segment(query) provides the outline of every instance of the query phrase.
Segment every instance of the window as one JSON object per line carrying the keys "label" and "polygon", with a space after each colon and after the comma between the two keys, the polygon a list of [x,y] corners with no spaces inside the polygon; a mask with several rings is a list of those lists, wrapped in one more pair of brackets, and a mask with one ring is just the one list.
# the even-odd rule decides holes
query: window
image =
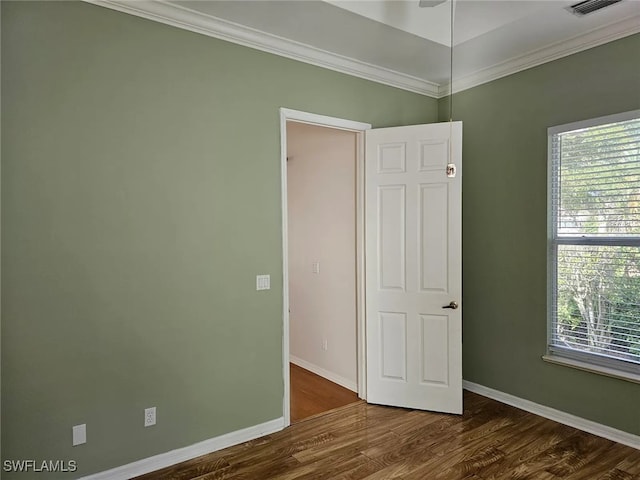
{"label": "window", "polygon": [[548,359],[565,359],[577,366],[593,366],[596,371],[620,373],[622,377],[640,379],[640,110],[549,129],[549,332]]}

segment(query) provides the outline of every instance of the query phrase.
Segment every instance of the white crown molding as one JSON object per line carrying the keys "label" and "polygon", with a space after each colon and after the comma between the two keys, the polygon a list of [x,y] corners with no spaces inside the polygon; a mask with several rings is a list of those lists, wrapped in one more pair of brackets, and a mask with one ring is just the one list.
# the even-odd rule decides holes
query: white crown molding
{"label": "white crown molding", "polygon": [[463,388],[467,390],[526,411],[572,427],[640,450],[640,436],[623,431],[579,417],[542,405],[475,383],[463,380]]}
{"label": "white crown molding", "polygon": [[[640,32],[640,16],[633,16],[620,21],[609,24],[585,34],[575,36],[569,39],[554,43],[500,63],[454,79],[453,84],[453,92],[457,93],[542,64],[574,54]],[[449,95],[450,84],[445,84],[440,87],[438,99]]]}
{"label": "white crown molding", "polygon": [[224,40],[284,57],[409,91],[437,98],[439,91],[439,85],[422,79],[337,54],[267,33],[255,29],[160,0],[84,0],[85,2],[141,17],[197,33]]}
{"label": "white crown molding", "polygon": [[79,478],[79,480],[127,480],[142,475],[213,452],[258,438],[281,430],[285,427],[283,417],[216,437],[185,447],[147,458],[109,470]]}
{"label": "white crown molding", "polygon": [[[320,49],[200,12],[163,0],[84,0],[85,2],[126,13],[194,32],[339,72],[435,98],[442,98],[449,95],[450,84],[442,85],[399,72]],[[454,79],[453,92],[457,93],[542,64],[640,32],[640,16],[633,16],[572,38],[554,43],[489,67],[481,69]]]}
{"label": "white crown molding", "polygon": [[290,354],[290,362],[298,366],[324,378],[349,390],[357,393],[358,389],[357,386],[357,382],[348,379],[300,358]]}

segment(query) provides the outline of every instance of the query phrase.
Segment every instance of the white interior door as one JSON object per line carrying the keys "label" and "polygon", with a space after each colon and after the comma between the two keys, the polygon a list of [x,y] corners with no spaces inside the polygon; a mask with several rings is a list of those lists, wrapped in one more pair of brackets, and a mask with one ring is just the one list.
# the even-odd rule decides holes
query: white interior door
{"label": "white interior door", "polygon": [[[365,166],[366,326],[367,401],[371,403],[462,414],[461,205],[461,172],[462,122],[454,122],[367,130],[366,135]],[[455,176],[447,175],[448,164],[455,164]]]}

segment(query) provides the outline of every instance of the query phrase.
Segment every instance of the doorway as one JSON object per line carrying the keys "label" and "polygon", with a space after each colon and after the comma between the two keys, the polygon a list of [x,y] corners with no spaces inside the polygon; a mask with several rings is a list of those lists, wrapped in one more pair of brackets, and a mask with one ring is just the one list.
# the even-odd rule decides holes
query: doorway
{"label": "doorway", "polygon": [[288,258],[290,341],[290,373],[291,421],[294,422],[357,401],[356,334],[356,174],[357,132],[292,121],[287,121]]}
{"label": "doorway", "polygon": [[283,356],[285,383],[284,415],[286,424],[357,400],[361,382],[361,329],[357,326],[361,313],[361,267],[362,217],[360,210],[362,133],[369,125],[281,109],[283,205],[284,283],[284,334]]}
{"label": "doorway", "polygon": [[[372,130],[371,125],[280,108],[283,250],[283,368],[284,388],[283,409],[284,427],[290,425],[290,347],[287,173],[287,120],[357,132],[356,179],[356,219],[357,391],[360,398],[369,402],[407,408],[462,414],[462,370],[461,245],[461,202],[462,122],[452,122],[381,128]],[[365,203],[365,162],[367,174]],[[365,283],[367,315],[365,319]],[[313,270],[321,267],[312,262]]]}

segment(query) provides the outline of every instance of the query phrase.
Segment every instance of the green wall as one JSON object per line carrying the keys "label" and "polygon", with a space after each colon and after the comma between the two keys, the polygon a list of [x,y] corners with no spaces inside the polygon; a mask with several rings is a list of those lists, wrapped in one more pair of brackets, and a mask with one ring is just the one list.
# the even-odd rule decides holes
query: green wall
{"label": "green wall", "polygon": [[[87,4],[59,2],[2,2],[2,459],[76,459],[80,469],[74,476],[100,471],[282,416],[282,280],[279,133],[279,106],[366,122],[379,126],[436,122],[438,101]],[[88,444],[71,448],[71,426],[87,422]],[[158,425],[142,428],[144,407],[157,406]],[[271,273],[271,291],[255,292],[255,274]],[[3,478],[67,478],[63,475],[7,475]]]}
{"label": "green wall", "polygon": [[[463,277],[464,317],[463,376],[467,380],[635,434],[640,434],[640,385],[543,362],[541,358],[546,348],[546,259],[547,127],[640,108],[640,35],[635,35],[461,92],[453,96],[453,119],[464,121],[463,150],[464,171],[463,188]],[[440,120],[448,119],[448,99],[440,100]]]}

